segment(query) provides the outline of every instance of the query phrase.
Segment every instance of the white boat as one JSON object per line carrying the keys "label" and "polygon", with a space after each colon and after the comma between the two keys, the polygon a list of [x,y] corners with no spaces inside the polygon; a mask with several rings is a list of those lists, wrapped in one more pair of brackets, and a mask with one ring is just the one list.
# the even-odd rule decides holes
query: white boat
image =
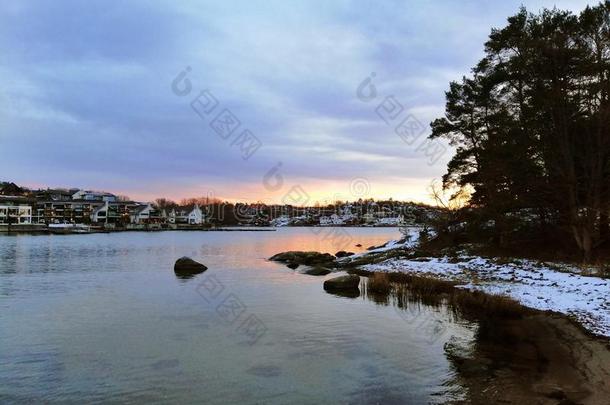
{"label": "white boat", "polygon": [[90,233],[90,226],[83,224],[61,223],[55,224],[48,224],[48,228],[50,232],[55,233]]}

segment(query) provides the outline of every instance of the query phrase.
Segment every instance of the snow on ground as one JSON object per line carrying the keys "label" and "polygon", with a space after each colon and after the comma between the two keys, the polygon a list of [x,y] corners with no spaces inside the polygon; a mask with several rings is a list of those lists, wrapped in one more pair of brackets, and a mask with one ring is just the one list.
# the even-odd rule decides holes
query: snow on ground
{"label": "snow on ground", "polygon": [[421,228],[417,227],[407,227],[401,230],[403,238],[400,240],[391,240],[383,245],[367,251],[355,254],[346,258],[340,259],[340,261],[350,261],[357,258],[362,257],[369,254],[376,253],[380,253],[403,247],[408,248],[412,247],[416,245],[419,237],[419,232]]}
{"label": "snow on ground", "polygon": [[597,277],[579,275],[579,268],[562,265],[560,271],[532,261],[520,260],[505,264],[499,264],[489,259],[478,257],[461,257],[457,260],[445,257],[441,258],[392,259],[376,264],[363,265],[363,270],[379,272],[401,272],[413,274],[427,275],[447,280],[454,280],[462,283],[461,288],[509,296],[526,306],[537,309],[554,311],[575,317],[579,321],[589,330],[597,334],[610,337],[610,280]]}

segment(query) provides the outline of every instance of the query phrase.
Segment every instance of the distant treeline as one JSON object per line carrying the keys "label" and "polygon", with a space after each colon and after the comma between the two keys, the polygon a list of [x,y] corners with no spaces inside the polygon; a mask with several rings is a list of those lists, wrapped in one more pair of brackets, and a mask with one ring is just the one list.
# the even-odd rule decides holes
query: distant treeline
{"label": "distant treeline", "polygon": [[610,193],[610,1],[592,7],[588,7],[578,15],[555,9],[532,14],[523,9],[508,19],[507,27],[493,30],[485,47],[485,56],[472,70],[472,74],[458,82],[452,82],[446,96],[446,116],[432,122],[432,138],[446,138],[458,150],[449,163],[443,186],[472,190],[469,206],[461,211],[462,219],[466,218],[472,233],[490,230],[490,239],[498,245],[507,245],[524,240],[554,242],[581,253],[588,261],[596,251],[608,246]]}
{"label": "distant treeline", "polygon": [[[300,217],[299,224],[308,225],[318,225],[320,216],[329,216],[333,214],[353,216],[353,222],[366,222],[364,214],[373,215],[377,218],[382,218],[403,216],[405,220],[414,223],[428,223],[430,219],[439,215],[443,208],[435,207],[422,203],[397,201],[392,199],[376,200],[371,198],[354,201],[336,201],[330,204],[316,204],[308,206],[295,206],[287,204],[268,204],[261,202],[229,202],[216,198],[204,197],[184,198],[178,202],[165,198],[158,198],[152,204],[160,216],[163,211],[168,215],[172,210],[183,212],[192,210],[196,204],[203,212],[208,222],[219,225],[253,224],[260,225],[268,224],[271,220],[284,216],[291,218]],[[37,201],[54,201],[58,203],[72,200],[73,196],[79,189],[75,188],[39,189],[33,190],[26,187],[21,187],[12,182],[0,181],[0,198],[9,198],[16,197],[29,200],[33,203]],[[121,202],[125,204],[144,204],[133,201],[127,196],[118,196],[105,192],[97,192],[115,198],[117,202]],[[90,200],[101,202],[103,197],[99,196],[98,200]]]}
{"label": "distant treeline", "polygon": [[179,203],[162,197],[154,201],[154,205],[159,209],[168,212],[173,209],[178,209],[185,206],[197,205],[203,209],[208,219],[213,223],[225,225],[235,225],[241,223],[264,223],[279,217],[284,216],[292,218],[297,217],[303,217],[302,224],[319,224],[319,216],[350,213],[359,218],[366,214],[374,214],[378,216],[394,216],[401,215],[413,223],[428,223],[431,218],[438,216],[443,209],[420,203],[395,201],[391,199],[386,200],[362,199],[353,202],[343,201],[337,201],[332,204],[315,205],[302,207],[282,204],[268,204],[260,202],[250,203],[230,202],[204,197],[183,199]]}

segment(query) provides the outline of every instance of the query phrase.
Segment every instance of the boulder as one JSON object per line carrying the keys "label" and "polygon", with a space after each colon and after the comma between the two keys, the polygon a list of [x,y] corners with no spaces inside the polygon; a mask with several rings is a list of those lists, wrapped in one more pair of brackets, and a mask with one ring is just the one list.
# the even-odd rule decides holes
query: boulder
{"label": "boulder", "polygon": [[269,260],[274,261],[291,264],[305,265],[309,266],[322,265],[328,267],[333,267],[335,262],[335,257],[330,254],[311,251],[308,252],[304,251],[290,251],[277,254],[271,257]]}
{"label": "boulder", "polygon": [[175,274],[179,277],[185,278],[189,278],[195,275],[202,273],[207,270],[206,266],[188,257],[181,257],[175,262],[174,269]]}
{"label": "boulder", "polygon": [[489,376],[492,371],[489,366],[490,361],[478,359],[464,359],[463,363],[455,364],[458,371],[462,376],[467,377],[476,377]]}
{"label": "boulder", "polygon": [[345,275],[324,281],[324,289],[328,291],[354,291],[359,290],[360,277],[356,275]]}
{"label": "boulder", "polygon": [[299,264],[298,263],[290,262],[286,265],[291,269],[295,269],[299,267]]}
{"label": "boulder", "polygon": [[354,255],[354,253],[353,252],[341,251],[337,251],[339,252],[335,253],[335,257],[340,258],[346,257]]}

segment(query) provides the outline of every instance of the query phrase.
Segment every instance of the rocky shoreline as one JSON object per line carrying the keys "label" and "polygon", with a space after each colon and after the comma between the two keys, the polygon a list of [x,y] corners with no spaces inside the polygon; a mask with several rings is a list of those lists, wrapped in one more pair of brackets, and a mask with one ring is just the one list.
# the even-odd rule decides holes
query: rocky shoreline
{"label": "rocky shoreline", "polygon": [[[607,300],[604,288],[610,289],[610,282],[604,279],[581,276],[565,269],[561,271],[535,266],[528,262],[496,263],[492,260],[462,256],[431,257],[424,255],[406,241],[392,241],[383,246],[371,248],[369,252],[353,255],[312,252],[286,252],[273,256],[271,260],[281,262],[296,270],[322,268],[327,270],[326,274],[334,272],[347,272],[349,278],[355,275],[367,277],[362,287],[372,286],[374,275],[385,275],[381,290],[385,295],[397,291],[396,284],[419,290],[424,299],[441,300],[476,320],[480,326],[476,341],[469,343],[452,342],[445,347],[447,357],[457,372],[457,379],[468,391],[468,403],[526,403],[535,398],[537,404],[605,404],[610,395],[610,339],[604,324],[605,319],[564,311],[554,310],[519,299],[532,294],[523,290],[532,289],[537,291],[534,303],[541,301],[549,306],[557,305],[553,298],[562,281],[573,289],[580,285],[589,287],[589,291],[575,291],[570,294],[580,294],[581,299],[571,303],[569,291],[560,292],[556,300],[571,305],[585,304],[589,310],[596,301],[590,296],[596,292]],[[521,295],[509,293],[518,290]]]}

